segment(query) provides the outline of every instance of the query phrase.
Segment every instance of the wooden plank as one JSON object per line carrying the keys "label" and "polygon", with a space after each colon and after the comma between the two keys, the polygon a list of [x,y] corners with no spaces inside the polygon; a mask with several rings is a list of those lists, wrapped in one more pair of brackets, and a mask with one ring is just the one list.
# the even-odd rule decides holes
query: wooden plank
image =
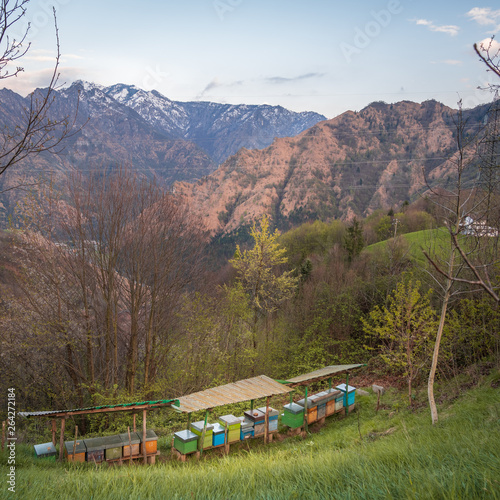
{"label": "wooden plank", "polygon": [[65,418],[62,418],[61,423],[60,439],[60,443],[59,460],[61,461],[63,460],[64,440],[65,422]]}
{"label": "wooden plank", "polygon": [[146,419],[147,411],[143,409],[143,452],[144,464],[147,464],[147,458],[146,441],[146,437],[147,429],[146,427],[147,423]]}
{"label": "wooden plank", "polygon": [[76,450],[76,446],[78,435],[78,425],[75,425],[75,435],[73,449],[73,455],[72,460],[74,461]]}
{"label": "wooden plank", "polygon": [[56,445],[56,437],[57,427],[57,423],[56,419],[52,419],[51,422],[52,439],[52,443],[55,448]]}

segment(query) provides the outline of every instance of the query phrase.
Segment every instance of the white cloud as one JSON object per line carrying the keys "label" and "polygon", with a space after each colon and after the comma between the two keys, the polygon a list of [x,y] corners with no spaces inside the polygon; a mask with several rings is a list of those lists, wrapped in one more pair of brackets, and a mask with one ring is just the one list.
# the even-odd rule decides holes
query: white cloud
{"label": "white cloud", "polygon": [[459,60],[455,60],[447,59],[449,60],[444,60],[443,63],[449,65],[461,65],[462,63],[463,62]]}
{"label": "white cloud", "polygon": [[483,26],[495,26],[491,33],[494,33],[500,29],[500,10],[494,10],[488,7],[476,7],[469,11],[466,15],[479,24]]}
{"label": "white cloud", "polygon": [[447,34],[451,36],[456,36],[461,28],[455,25],[440,25],[442,26],[437,25],[431,21],[424,19],[419,19],[415,21],[417,25],[422,25],[428,27],[429,31],[440,32]]}
{"label": "white cloud", "polygon": [[494,57],[496,56],[494,55],[500,51],[500,43],[494,39],[490,38],[486,38],[478,43],[477,45],[480,51],[489,53],[490,57]]}

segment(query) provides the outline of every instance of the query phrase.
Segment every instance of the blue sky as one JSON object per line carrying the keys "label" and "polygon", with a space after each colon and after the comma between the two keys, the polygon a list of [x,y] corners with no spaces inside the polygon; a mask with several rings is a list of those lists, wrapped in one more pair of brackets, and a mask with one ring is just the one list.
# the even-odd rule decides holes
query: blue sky
{"label": "blue sky", "polygon": [[473,51],[473,44],[500,32],[500,7],[490,0],[485,3],[461,0],[362,0],[349,2],[334,0],[188,0],[144,0],[140,2],[127,0],[31,0],[26,17],[31,22],[30,51],[22,60],[25,72],[15,79],[4,80],[3,84],[24,95],[35,87],[45,85],[54,59],[55,41],[51,7],[56,7],[62,57],[61,81],[69,83],[79,78],[104,85],[119,83],[133,84],[148,90],[156,89],[170,99],[183,101],[200,100],[233,103],[281,105],[295,111],[314,110],[331,118],[349,109],[358,110],[375,100],[391,101],[436,99],[454,108],[460,97],[467,108],[490,101],[491,94],[476,90],[492,78]]}

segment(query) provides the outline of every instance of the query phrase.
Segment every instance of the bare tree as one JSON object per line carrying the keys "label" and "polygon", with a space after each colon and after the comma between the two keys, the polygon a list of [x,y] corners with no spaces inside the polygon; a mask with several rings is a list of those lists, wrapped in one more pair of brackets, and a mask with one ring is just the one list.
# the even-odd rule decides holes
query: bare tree
{"label": "bare tree", "polygon": [[[54,68],[47,88],[32,92],[29,99],[29,104],[23,111],[16,124],[12,127],[4,125],[0,133],[0,175],[13,166],[31,155],[36,155],[46,151],[56,153],[61,151],[63,140],[73,134],[73,129],[76,119],[76,112],[73,117],[65,116],[61,118],[53,115],[52,111],[59,79],[60,51],[59,35],[55,9],[53,9],[56,44],[56,52]],[[26,29],[20,39],[13,38],[10,34],[13,28],[25,15],[29,0],[1,0],[0,7],[0,80],[17,76],[25,70],[21,66],[17,66],[13,69],[9,68],[25,55],[30,48],[30,44],[26,42],[30,27]]]}
{"label": "bare tree", "polygon": [[[482,42],[478,44],[474,44],[474,48],[481,61],[486,65],[489,71],[493,72],[496,76],[500,78],[500,44],[494,40],[494,36],[487,42]],[[490,88],[495,91],[498,91],[500,85],[491,85]]]}

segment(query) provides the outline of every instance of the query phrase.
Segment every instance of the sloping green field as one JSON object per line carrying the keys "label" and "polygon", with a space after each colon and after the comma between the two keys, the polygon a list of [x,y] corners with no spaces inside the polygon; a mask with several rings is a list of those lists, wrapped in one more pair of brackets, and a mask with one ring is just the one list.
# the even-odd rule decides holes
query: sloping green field
{"label": "sloping green field", "polygon": [[491,499],[500,498],[500,405],[499,372],[494,372],[482,385],[463,394],[452,403],[440,408],[440,423],[436,426],[431,425],[428,409],[423,404],[420,410],[412,412],[404,408],[402,396],[392,392],[384,395],[384,408],[375,414],[376,395],[358,398],[359,410],[346,418],[330,417],[320,431],[305,438],[290,438],[264,446],[259,439],[233,446],[228,457],[209,451],[198,461],[179,462],[170,459],[167,443],[171,439],[166,436],[160,440],[161,450],[167,461],[151,466],[126,466],[116,467],[52,463],[32,458],[30,448],[19,447],[16,470],[16,494],[8,494],[6,479],[6,456],[2,456],[0,498],[41,499],[240,499],[425,499]]}
{"label": "sloping green field", "polygon": [[[409,252],[414,259],[420,262],[426,261],[425,255],[423,253],[423,249],[432,255],[435,251],[439,255],[444,252],[445,256],[450,248],[450,237],[448,231],[444,228],[439,228],[437,229],[424,230],[402,235],[408,244],[409,246]],[[364,251],[374,253],[386,249],[389,240],[385,240],[371,245],[365,248]]]}

